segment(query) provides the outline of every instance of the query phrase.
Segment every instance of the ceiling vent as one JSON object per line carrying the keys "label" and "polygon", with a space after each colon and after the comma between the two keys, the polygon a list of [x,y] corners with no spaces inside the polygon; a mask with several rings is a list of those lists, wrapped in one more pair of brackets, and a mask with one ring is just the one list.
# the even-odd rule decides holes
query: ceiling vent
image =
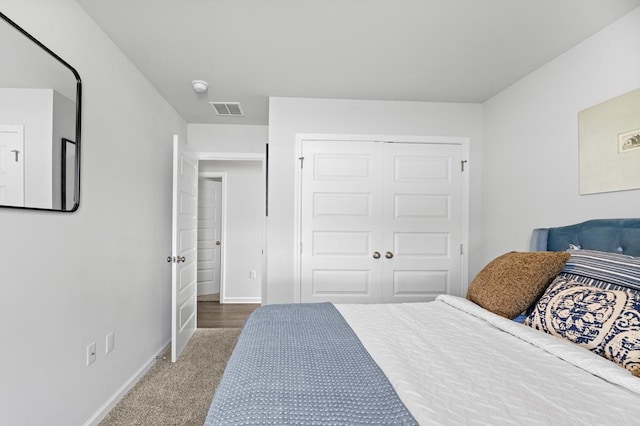
{"label": "ceiling vent", "polygon": [[242,109],[239,102],[209,102],[215,111],[217,115],[222,116],[233,116],[237,117],[244,116]]}

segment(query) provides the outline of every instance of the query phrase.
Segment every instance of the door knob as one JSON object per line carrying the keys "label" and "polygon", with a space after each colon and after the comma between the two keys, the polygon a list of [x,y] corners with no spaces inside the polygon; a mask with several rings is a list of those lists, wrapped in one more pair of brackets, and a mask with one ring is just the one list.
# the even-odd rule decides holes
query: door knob
{"label": "door knob", "polygon": [[185,262],[185,257],[183,256],[177,256],[176,264],[177,263]]}
{"label": "door knob", "polygon": [[372,257],[375,259],[379,259],[381,256],[382,255],[378,252],[374,252]]}
{"label": "door knob", "polygon": [[220,246],[221,244],[221,242],[219,241],[217,241],[215,242],[216,246]]}
{"label": "door knob", "polygon": [[394,256],[392,252],[387,251],[385,255],[385,258],[390,259],[394,257],[392,256]]}

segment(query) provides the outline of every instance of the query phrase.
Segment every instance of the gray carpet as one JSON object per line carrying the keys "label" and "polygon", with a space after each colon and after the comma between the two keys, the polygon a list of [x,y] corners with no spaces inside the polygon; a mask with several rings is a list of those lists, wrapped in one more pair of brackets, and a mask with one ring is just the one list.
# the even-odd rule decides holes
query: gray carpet
{"label": "gray carpet", "polygon": [[240,332],[240,328],[197,329],[177,363],[171,364],[169,350],[165,355],[165,359],[158,360],[147,373],[125,396],[100,424],[101,426],[124,425],[202,425],[217,385]]}

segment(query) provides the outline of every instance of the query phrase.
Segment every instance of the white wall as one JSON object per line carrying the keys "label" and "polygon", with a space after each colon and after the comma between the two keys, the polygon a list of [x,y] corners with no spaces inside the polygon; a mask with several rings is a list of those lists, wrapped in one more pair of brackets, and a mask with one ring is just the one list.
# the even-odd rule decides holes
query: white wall
{"label": "white wall", "polygon": [[[206,176],[206,172],[225,172],[223,187],[226,208],[223,218],[224,233],[222,241],[224,249],[224,264],[223,268],[224,282],[220,297],[223,303],[260,303],[261,299],[264,225],[265,203],[265,185],[262,161],[255,160],[251,161],[232,160],[228,161],[199,161],[200,172]],[[250,277],[250,271],[256,271],[255,279]]]}
{"label": "white wall", "polygon": [[269,108],[269,210],[267,238],[268,256],[267,277],[267,303],[284,303],[293,301],[294,247],[294,191],[295,169],[298,165],[295,149],[296,134],[303,133],[435,136],[458,136],[470,138],[470,248],[470,270],[478,270],[477,252],[482,235],[480,226],[481,194],[480,154],[482,147],[482,107],[478,104],[406,102],[286,98],[271,97]]}
{"label": "white wall", "polygon": [[268,127],[259,125],[235,125],[213,124],[188,124],[188,150],[195,152],[241,153],[254,153],[265,154],[265,145],[268,139]]}
{"label": "white wall", "polygon": [[566,225],[594,218],[638,217],[640,210],[640,190],[579,196],[578,151],[578,128],[577,115],[579,111],[640,87],[640,7],[621,19],[495,96],[484,104],[483,171],[483,227],[485,238],[483,245],[484,263],[504,252],[512,250],[528,250],[531,228]]}
{"label": "white wall", "polygon": [[[3,349],[0,353],[0,423],[14,425],[79,425],[88,420],[111,396],[168,343],[170,336],[170,265],[165,260],[170,252],[171,168],[172,133],[186,137],[186,124],[86,14],[74,0],[0,0],[0,10],[14,20],[77,69],[83,81],[82,190],[80,210],[73,214],[0,209],[0,269],[3,275],[0,290]],[[93,341],[97,342],[97,362],[85,367],[86,346]],[[115,351],[105,355],[105,335],[115,331]]]}

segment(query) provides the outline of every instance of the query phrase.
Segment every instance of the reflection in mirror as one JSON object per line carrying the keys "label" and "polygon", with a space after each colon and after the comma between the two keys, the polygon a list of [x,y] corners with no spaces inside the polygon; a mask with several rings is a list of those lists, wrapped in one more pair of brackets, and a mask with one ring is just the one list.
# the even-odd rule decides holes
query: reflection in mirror
{"label": "reflection in mirror", "polygon": [[0,67],[0,207],[5,207],[65,211],[74,211],[79,207],[80,181],[80,126],[81,80],[76,70],[0,12],[0,53],[2,60]]}
{"label": "reflection in mirror", "polygon": [[61,179],[59,187],[60,187],[60,205],[62,210],[70,210],[76,203],[74,190],[75,186],[75,178],[76,146],[75,142],[74,142],[62,137],[61,144]]}

